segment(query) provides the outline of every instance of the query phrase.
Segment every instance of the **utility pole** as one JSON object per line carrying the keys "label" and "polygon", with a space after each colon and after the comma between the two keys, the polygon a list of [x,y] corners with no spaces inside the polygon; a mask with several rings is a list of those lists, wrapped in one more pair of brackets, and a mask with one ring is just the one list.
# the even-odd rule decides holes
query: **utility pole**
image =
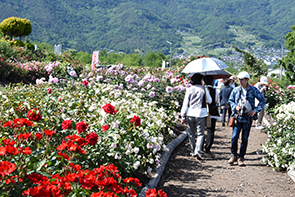
{"label": "utility pole", "polygon": [[171,67],[172,66],[171,63],[172,49],[172,43],[168,41],[166,41],[169,45],[170,43],[170,61],[169,66]]}
{"label": "utility pole", "polygon": [[[282,78],[282,63],[280,66],[280,82]],[[284,57],[283,45],[282,48],[282,61]]]}

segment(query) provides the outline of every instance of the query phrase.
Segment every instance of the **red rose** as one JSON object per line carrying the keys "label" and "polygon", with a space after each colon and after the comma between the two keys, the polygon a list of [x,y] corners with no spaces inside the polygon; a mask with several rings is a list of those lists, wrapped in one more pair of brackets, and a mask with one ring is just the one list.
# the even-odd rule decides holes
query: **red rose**
{"label": "red rose", "polygon": [[109,129],[109,125],[107,124],[103,126],[102,127],[102,131],[104,131],[104,132],[108,130]]}
{"label": "red rose", "polygon": [[48,130],[44,130],[45,135],[50,136],[52,136],[55,132],[56,131]]}
{"label": "red rose", "polygon": [[64,130],[68,129],[72,129],[72,120],[64,120],[62,123],[62,129]]}
{"label": "red rose", "polygon": [[36,121],[37,122],[41,120],[41,118],[40,111],[36,108],[34,108],[30,110],[27,114],[27,118],[32,121]]}
{"label": "red rose", "polygon": [[87,141],[89,145],[95,145],[96,144],[98,139],[98,135],[96,133],[92,132],[92,133],[86,135],[86,141]]}
{"label": "red rose", "polygon": [[136,125],[134,126],[140,126],[141,124],[141,120],[139,116],[135,116],[128,122],[133,123]]}
{"label": "red rose", "polygon": [[24,148],[21,152],[24,154],[28,154],[28,155],[32,153],[32,149],[31,151],[30,147],[28,147]]}
{"label": "red rose", "polygon": [[77,122],[76,128],[79,133],[79,134],[83,132],[84,133],[86,133],[86,131],[89,125],[83,121],[82,121],[78,123]]}
{"label": "red rose", "polygon": [[52,91],[52,89],[50,87],[48,90],[47,88],[47,92],[49,95]]}
{"label": "red rose", "polygon": [[110,103],[108,104],[107,104],[102,107],[107,114],[115,115],[117,113],[117,109],[116,111],[114,105],[113,107]]}
{"label": "red rose", "polygon": [[7,152],[7,147],[0,147],[0,156],[3,155],[5,155]]}
{"label": "red rose", "polygon": [[85,80],[81,83],[85,86],[87,86],[89,82]]}
{"label": "red rose", "polygon": [[5,177],[5,176],[10,174],[11,173],[15,170],[16,170],[16,164],[8,162],[9,161],[3,161],[1,162],[0,163],[0,173],[1,177]]}
{"label": "red rose", "polygon": [[4,125],[3,123],[3,127],[11,127],[13,123],[13,121],[7,121]]}
{"label": "red rose", "polygon": [[37,140],[38,140],[42,139],[43,135],[40,133],[36,133],[35,136]]}

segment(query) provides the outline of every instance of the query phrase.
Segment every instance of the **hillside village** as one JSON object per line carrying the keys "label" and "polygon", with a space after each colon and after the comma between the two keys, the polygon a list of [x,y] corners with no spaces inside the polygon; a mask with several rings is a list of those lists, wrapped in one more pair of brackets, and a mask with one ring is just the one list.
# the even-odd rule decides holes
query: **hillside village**
{"label": "hillside village", "polygon": [[[268,67],[268,75],[270,76],[272,73],[276,75],[280,75],[281,71],[280,68],[276,68],[277,64],[278,64],[278,60],[280,60],[284,57],[285,57],[289,50],[285,49],[266,48],[260,47],[254,48],[253,46],[253,48],[249,48],[241,49],[249,52],[253,55],[258,59],[262,59],[264,62]],[[241,64],[242,66],[244,61],[242,54],[232,49],[231,54],[227,54],[223,56],[221,54],[220,58],[224,60],[226,62],[230,62],[234,63],[234,66],[237,70]],[[184,57],[187,55],[185,54],[181,55],[177,55],[172,58],[177,58]],[[282,74],[284,74],[284,70],[282,70]],[[222,49],[219,47],[215,47],[220,49]]]}

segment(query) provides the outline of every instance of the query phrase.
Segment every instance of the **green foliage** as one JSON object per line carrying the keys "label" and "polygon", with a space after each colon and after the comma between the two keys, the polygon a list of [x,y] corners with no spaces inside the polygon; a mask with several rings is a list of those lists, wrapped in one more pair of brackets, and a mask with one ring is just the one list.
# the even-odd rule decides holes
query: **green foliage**
{"label": "green foliage", "polygon": [[20,37],[20,41],[21,39],[21,37],[31,35],[29,34],[32,32],[32,28],[31,24],[29,20],[15,17],[9,17],[1,22],[0,25],[0,30],[4,33],[4,37],[6,34],[10,36],[10,39],[11,41],[13,36],[18,37]]}
{"label": "green foliage", "polygon": [[125,65],[127,65],[131,67],[138,67],[142,65],[142,59],[140,55],[139,54],[131,53],[133,54],[128,54],[123,57],[123,61]]}
{"label": "green foliage", "polygon": [[245,66],[241,68],[241,70],[249,72],[249,73],[251,76],[251,78],[257,78],[263,75],[266,75],[267,73],[267,65],[260,59],[256,59],[255,56],[248,52],[240,49],[235,46],[234,45],[235,50],[241,53],[242,53],[244,59],[245,65]]}
{"label": "green foliage", "polygon": [[286,72],[285,74],[288,80],[293,84],[295,83],[295,26],[292,26],[292,32],[288,32],[285,37],[286,39],[286,46],[289,51],[285,57],[281,60],[278,61],[279,65],[282,65]]}
{"label": "green foliage", "polygon": [[90,64],[92,60],[92,55],[86,52],[81,51],[77,53],[76,53],[75,57],[74,55],[75,59],[76,59],[81,62],[85,64]]}
{"label": "green foliage", "polygon": [[161,67],[162,63],[163,62],[161,61],[166,59],[164,55],[159,52],[158,53],[152,52],[148,52],[146,56],[143,59],[144,65],[148,67]]}
{"label": "green foliage", "polygon": [[[128,53],[133,53],[139,50],[145,54],[149,51],[161,52],[165,55],[169,55],[169,47],[166,42],[167,39],[173,43],[173,52],[175,52],[184,45],[181,33],[186,32],[190,32],[201,38],[201,44],[204,46],[211,43],[221,42],[220,41],[236,45],[240,47],[253,45],[257,39],[267,46],[274,46],[278,47],[284,44],[284,36],[292,24],[292,15],[288,14],[293,12],[295,2],[287,0],[276,1],[258,0],[243,0],[239,1],[233,0],[223,1],[219,0],[205,1],[195,1],[191,0],[187,1],[133,1],[121,0],[108,2],[104,0],[88,1],[79,1],[75,0],[70,2],[65,0],[57,1],[55,0],[48,2],[44,0],[38,1],[34,0],[29,2],[31,3],[18,1],[1,1],[0,10],[1,8],[0,20],[16,15],[25,17],[34,21],[34,26],[33,33],[29,36],[33,40],[54,44],[58,43],[67,48],[71,48],[90,53],[95,50],[107,48]],[[240,36],[230,28],[233,26],[238,27],[254,37],[254,39],[243,40],[243,36]]]}

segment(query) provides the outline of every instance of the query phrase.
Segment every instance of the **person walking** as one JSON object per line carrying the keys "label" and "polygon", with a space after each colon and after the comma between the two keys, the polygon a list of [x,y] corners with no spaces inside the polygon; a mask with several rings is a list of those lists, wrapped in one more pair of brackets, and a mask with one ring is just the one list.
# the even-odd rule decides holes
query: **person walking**
{"label": "person walking", "polygon": [[[254,86],[261,92],[264,97],[265,97],[266,92],[268,89],[268,78],[265,76],[261,76],[260,81],[261,82],[257,82]],[[258,115],[258,119],[256,124],[256,128],[259,129],[263,129],[264,127],[262,125],[262,120],[264,116],[265,110],[265,109],[264,107]],[[259,105],[258,104],[258,100],[256,98],[255,100],[255,106]]]}
{"label": "person walking", "polygon": [[233,89],[238,86],[236,82],[234,81],[236,80],[234,76],[232,76],[228,79],[230,80],[230,85]]}
{"label": "person walking", "polygon": [[[233,164],[237,161],[239,166],[245,166],[244,159],[246,152],[248,143],[248,139],[250,132],[253,120],[257,120],[257,114],[264,108],[266,101],[264,97],[259,90],[255,87],[248,84],[250,77],[249,73],[243,71],[238,74],[238,78],[241,86],[236,87],[232,92],[229,99],[230,104],[233,112],[232,115],[236,117],[236,123],[234,124],[231,141],[231,156],[227,163]],[[238,145],[238,141],[241,130],[242,130],[242,139],[240,147],[240,154],[237,153]],[[256,108],[255,106],[255,97],[259,102]]]}
{"label": "person walking", "polygon": [[216,125],[216,121],[219,120],[220,120],[220,115],[218,111],[218,107],[217,104],[219,100],[217,91],[214,87],[213,89],[214,78],[212,75],[208,75],[204,77],[205,86],[208,90],[212,99],[212,102],[208,105],[209,111],[209,113],[211,117],[211,128],[207,128],[207,135],[206,139],[205,152],[207,153],[211,153],[211,151],[210,150],[213,144],[214,140],[214,136]]}
{"label": "person walking", "polygon": [[[200,153],[203,145],[204,138],[205,122],[205,118],[208,114],[206,106],[206,101],[210,103],[213,101],[207,88],[202,86],[203,75],[196,73],[191,78],[191,82],[192,86],[186,90],[185,96],[183,102],[181,110],[181,117],[182,115],[181,124],[182,124],[186,121],[188,125],[188,137],[191,149],[191,155],[196,157],[201,160],[202,158]],[[197,133],[197,143],[195,137],[195,136]],[[206,96],[205,94],[206,91]]]}
{"label": "person walking", "polygon": [[220,101],[220,105],[222,113],[222,126],[225,126],[226,118],[226,113],[228,113],[228,117],[227,124],[229,120],[232,112],[229,102],[229,98],[231,93],[233,89],[230,85],[230,80],[225,80],[224,82],[224,86],[220,91],[219,95]]}

